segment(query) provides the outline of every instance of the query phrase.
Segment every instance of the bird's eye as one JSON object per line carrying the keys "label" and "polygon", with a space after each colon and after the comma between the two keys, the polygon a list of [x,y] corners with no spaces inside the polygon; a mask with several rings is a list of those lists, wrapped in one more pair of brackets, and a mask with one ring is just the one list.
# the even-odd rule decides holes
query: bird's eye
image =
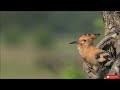
{"label": "bird's eye", "polygon": [[82,40],[81,43],[85,43],[86,41],[87,40]]}
{"label": "bird's eye", "polygon": [[86,42],[86,40],[82,40],[85,42]]}

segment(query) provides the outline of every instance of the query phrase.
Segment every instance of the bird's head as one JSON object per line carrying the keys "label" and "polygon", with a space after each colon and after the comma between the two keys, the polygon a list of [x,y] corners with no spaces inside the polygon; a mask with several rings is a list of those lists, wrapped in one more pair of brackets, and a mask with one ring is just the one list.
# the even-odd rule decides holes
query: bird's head
{"label": "bird's head", "polygon": [[96,39],[97,39],[97,37],[101,34],[85,34],[81,36],[80,36],[78,40],[76,41],[71,42],[70,44],[77,44],[78,48],[80,47],[84,47],[89,46],[93,44],[93,40]]}

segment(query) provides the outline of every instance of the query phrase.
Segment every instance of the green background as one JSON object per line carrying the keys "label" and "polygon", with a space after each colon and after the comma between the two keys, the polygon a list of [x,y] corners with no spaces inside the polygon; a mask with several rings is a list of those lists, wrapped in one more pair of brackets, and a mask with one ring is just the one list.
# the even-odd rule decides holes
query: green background
{"label": "green background", "polygon": [[76,45],[70,45],[69,42],[73,41],[78,39],[78,37],[84,34],[89,33],[99,33],[101,34],[99,38],[94,42],[95,46],[104,36],[104,28],[102,17],[102,15],[100,11],[1,11],[0,14],[0,48],[1,52],[0,67],[0,71],[1,73],[0,78],[31,78],[35,79],[48,78],[71,79],[84,79],[85,77],[84,70],[83,72],[82,65],[82,61],[80,58]]}

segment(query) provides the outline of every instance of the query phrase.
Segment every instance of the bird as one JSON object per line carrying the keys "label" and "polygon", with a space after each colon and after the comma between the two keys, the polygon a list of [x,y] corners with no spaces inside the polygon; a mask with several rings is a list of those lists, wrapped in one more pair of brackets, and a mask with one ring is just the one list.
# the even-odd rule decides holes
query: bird
{"label": "bird", "polygon": [[91,66],[94,71],[95,74],[98,74],[99,69],[100,71],[101,66],[105,66],[106,67],[110,66],[113,62],[114,60],[110,54],[104,50],[101,49],[96,47],[96,46],[93,45],[93,41],[98,38],[100,34],[85,34],[81,36],[80,36],[78,40],[70,42],[69,44],[77,44],[77,47],[79,51],[79,53],[82,59]]}

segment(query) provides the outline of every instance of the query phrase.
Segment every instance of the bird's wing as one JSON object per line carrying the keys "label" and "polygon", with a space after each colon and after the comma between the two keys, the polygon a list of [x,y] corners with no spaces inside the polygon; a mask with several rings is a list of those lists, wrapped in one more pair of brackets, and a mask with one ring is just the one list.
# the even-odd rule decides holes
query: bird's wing
{"label": "bird's wing", "polygon": [[116,58],[116,46],[115,48],[116,39],[115,38],[110,36],[107,36],[99,42],[96,47],[106,51],[107,52],[114,58]]}

